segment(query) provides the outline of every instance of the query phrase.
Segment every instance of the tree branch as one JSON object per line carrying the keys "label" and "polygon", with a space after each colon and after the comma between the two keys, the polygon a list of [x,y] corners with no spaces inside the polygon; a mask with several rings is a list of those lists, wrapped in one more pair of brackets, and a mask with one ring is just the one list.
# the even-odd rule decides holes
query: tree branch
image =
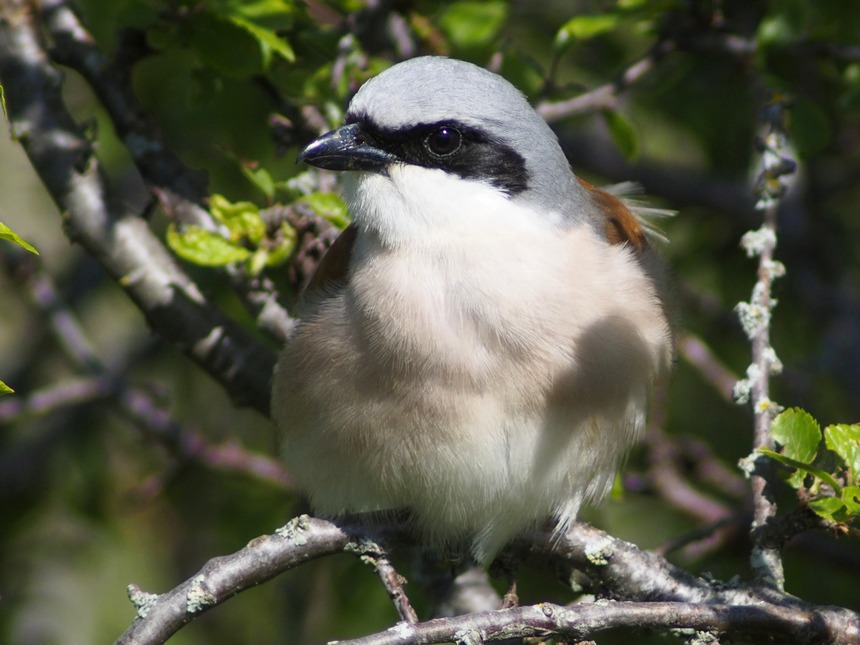
{"label": "tree branch", "polygon": [[586,93],[564,101],[542,101],[536,106],[536,110],[547,122],[552,123],[576,115],[595,111],[612,109],[616,106],[618,94],[624,91],[637,82],[653,69],[662,58],[676,49],[676,44],[670,40],[663,40],[653,47],[646,56],[631,65],[620,74],[614,81],[598,87]]}
{"label": "tree branch", "polygon": [[238,472],[280,487],[293,487],[294,483],[279,460],[252,452],[235,440],[221,444],[212,444],[199,430],[179,422],[143,388],[130,386],[124,377],[125,364],[105,365],[95,352],[89,338],[75,315],[61,298],[51,278],[41,270],[31,256],[19,254],[20,262],[10,261],[9,270],[23,286],[34,304],[49,322],[55,338],[73,364],[89,375],[33,394],[25,399],[18,397],[0,401],[0,421],[8,421],[17,414],[44,414],[56,407],[80,404],[100,400],[112,403],[120,415],[136,427],[143,435],[159,442],[181,461],[194,461],[214,470]]}
{"label": "tree branch", "polygon": [[454,639],[458,643],[481,643],[489,641],[531,637],[544,638],[555,636],[575,640],[590,639],[602,632],[613,629],[628,629],[656,631],[682,630],[716,632],[730,637],[765,636],[773,642],[793,643],[821,643],[824,635],[832,643],[855,643],[857,636],[832,634],[821,629],[819,613],[803,612],[777,606],[751,606],[711,605],[671,602],[597,602],[564,607],[549,603],[433,620],[414,625],[400,623],[384,632],[361,638],[338,642],[342,645],[395,645],[447,643]]}
{"label": "tree branch", "polygon": [[[45,24],[55,44],[51,52],[52,59],[77,71],[86,79],[105,108],[137,168],[149,188],[177,221],[213,230],[218,227],[203,204],[208,192],[205,173],[187,167],[164,141],[159,129],[135,97],[129,84],[129,72],[108,59],[99,48],[66,0],[42,0],[41,9]],[[258,327],[281,344],[285,341],[294,323],[285,308],[279,304],[275,287],[266,277],[249,278],[239,269],[227,268],[232,284],[243,302],[255,318]]]}
{"label": "tree branch", "polygon": [[66,109],[62,99],[59,74],[52,68],[39,39],[30,3],[19,0],[5,0],[0,9],[0,78],[5,90],[7,111],[13,135],[21,142],[34,167],[63,215],[67,235],[86,248],[141,309],[152,327],[163,337],[174,344],[222,383],[237,404],[248,405],[267,415],[269,405],[269,379],[274,363],[273,352],[258,342],[208,302],[195,284],[139,217],[119,212],[89,143]]}
{"label": "tree branch", "polygon": [[[417,624],[401,623],[382,633],[353,642],[366,644],[379,643],[477,642],[491,638],[556,635],[584,638],[611,627],[649,628],[658,631],[672,628],[713,629],[736,636],[765,633],[784,636],[793,643],[860,644],[860,614],[845,609],[812,605],[771,589],[716,584],[691,575],[657,556],[587,525],[578,524],[561,537],[549,531],[535,532],[512,546],[537,558],[563,561],[581,569],[607,593],[628,602],[581,604],[568,609],[548,604],[472,614]],[[312,559],[344,551],[362,556],[366,542],[379,542],[389,549],[411,542],[402,524],[374,522],[372,530],[357,522],[357,518],[334,523],[301,515],[273,534],[256,538],[236,553],[210,560],[196,575],[160,597],[130,587],[139,617],[117,641],[120,645],[162,643],[186,623],[238,593]]]}

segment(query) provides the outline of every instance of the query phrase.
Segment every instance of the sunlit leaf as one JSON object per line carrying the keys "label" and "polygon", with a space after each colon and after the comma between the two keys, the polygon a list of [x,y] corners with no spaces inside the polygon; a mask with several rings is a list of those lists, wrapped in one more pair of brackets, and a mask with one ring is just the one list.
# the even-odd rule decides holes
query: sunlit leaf
{"label": "sunlit leaf", "polygon": [[268,254],[266,260],[266,266],[271,267],[281,264],[290,258],[296,248],[297,236],[296,230],[286,222],[281,224],[277,240],[277,245],[268,250]]}
{"label": "sunlit leaf", "polygon": [[840,498],[834,497],[826,497],[809,501],[808,505],[816,514],[825,519],[835,522],[840,522],[844,521],[846,514],[846,505]]}
{"label": "sunlit leaf", "polygon": [[854,481],[858,481],[860,474],[860,425],[835,424],[827,427],[824,433],[826,445],[829,449],[838,454],[850,469]]}
{"label": "sunlit leaf", "polygon": [[842,487],[833,477],[830,473],[804,462],[796,460],[771,450],[760,448],[758,452],[771,458],[791,468],[799,470],[800,476],[798,483],[795,486],[796,477],[794,476],[788,481],[798,489],[806,474],[811,475],[821,480],[834,489],[838,495],[841,494]]}
{"label": "sunlit leaf", "polygon": [[0,239],[6,240],[16,244],[28,251],[37,255],[39,254],[36,248],[24,240],[4,223],[0,222]]}
{"label": "sunlit leaf", "polygon": [[604,14],[587,14],[574,17],[564,24],[557,32],[553,45],[557,51],[565,49],[575,41],[589,39],[608,32],[616,28],[623,16],[618,13],[606,13]]}
{"label": "sunlit leaf", "polygon": [[0,396],[9,394],[14,393],[14,390],[7,385],[2,381],[0,381]]}
{"label": "sunlit leaf", "polygon": [[814,460],[821,441],[821,433],[819,423],[807,412],[799,408],[792,408],[782,412],[773,420],[770,430],[771,435],[782,447],[781,453],[787,457],[808,464]]}
{"label": "sunlit leaf", "polygon": [[308,204],[316,214],[334,224],[337,228],[342,229],[346,227],[350,221],[347,211],[346,205],[340,197],[333,193],[314,192],[301,198],[297,201]]}
{"label": "sunlit leaf", "polygon": [[259,244],[265,235],[266,226],[260,215],[259,208],[255,203],[243,201],[237,202],[231,202],[221,195],[214,194],[210,196],[210,212],[216,220],[227,227],[231,234],[232,241],[237,242],[246,237],[252,244]]}
{"label": "sunlit leaf", "polygon": [[180,232],[172,225],[168,228],[166,238],[168,244],[175,253],[187,261],[204,266],[223,266],[247,259],[252,254],[249,250],[230,241],[217,233],[195,226],[188,226]]}
{"label": "sunlit leaf", "polygon": [[847,512],[854,517],[860,516],[860,487],[856,486],[847,486],[843,488],[841,499],[845,505]]}

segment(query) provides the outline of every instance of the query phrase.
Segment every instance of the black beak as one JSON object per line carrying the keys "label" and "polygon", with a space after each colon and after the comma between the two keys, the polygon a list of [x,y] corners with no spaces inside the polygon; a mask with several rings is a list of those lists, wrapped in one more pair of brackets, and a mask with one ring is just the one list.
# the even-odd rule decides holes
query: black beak
{"label": "black beak", "polygon": [[341,171],[348,170],[381,171],[388,165],[398,160],[394,155],[375,146],[364,133],[359,123],[352,123],[325,134],[313,141],[298,154],[297,163],[304,162],[324,169]]}

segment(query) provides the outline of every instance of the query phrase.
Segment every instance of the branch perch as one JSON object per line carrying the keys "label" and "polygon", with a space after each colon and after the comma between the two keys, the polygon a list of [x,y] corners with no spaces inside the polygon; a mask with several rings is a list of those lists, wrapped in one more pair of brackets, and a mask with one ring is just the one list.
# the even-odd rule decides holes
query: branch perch
{"label": "branch perch", "polygon": [[[402,622],[384,632],[350,642],[359,644],[474,642],[489,638],[556,635],[583,639],[611,627],[632,627],[659,631],[674,628],[715,629],[735,636],[766,633],[787,638],[785,642],[818,644],[853,645],[860,643],[860,614],[846,609],[812,605],[772,589],[716,584],[683,571],[662,558],[587,525],[578,524],[560,538],[549,531],[532,533],[513,547],[540,559],[561,560],[582,570],[613,597],[626,598],[625,602],[600,602],[564,608],[549,604],[477,613],[414,624]],[[390,548],[410,543],[402,524],[374,525],[372,531],[350,519],[340,524],[300,515],[274,534],[256,538],[236,553],[210,560],[198,573],[169,592],[158,596],[130,587],[139,617],[116,642],[121,645],[161,643],[194,618],[242,591],[312,559],[340,552],[362,555],[366,541],[379,542]]]}

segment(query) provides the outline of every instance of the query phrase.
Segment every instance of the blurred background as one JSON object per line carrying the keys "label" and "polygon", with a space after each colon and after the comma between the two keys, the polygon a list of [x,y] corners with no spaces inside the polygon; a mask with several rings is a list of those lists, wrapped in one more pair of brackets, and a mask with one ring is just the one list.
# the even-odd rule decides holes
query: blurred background
{"label": "blurred background", "polygon": [[[844,1],[619,0],[447,2],[78,0],[73,5],[101,51],[120,60],[130,47],[140,49],[129,76],[134,93],[183,162],[208,176],[207,192],[265,207],[297,199],[295,152],[313,132],[336,124],[349,97],[365,78],[400,58],[426,53],[446,54],[493,67],[546,109],[577,174],[599,185],[636,179],[650,205],[678,212],[660,222],[678,301],[679,356],[671,386],[657,399],[653,429],[625,466],[624,492],[585,514],[589,521],[642,547],[666,549],[680,565],[724,579],[748,576],[748,492],[736,463],[752,449],[752,414],[729,397],[732,381],[748,369],[750,346],[732,310],[750,295],[757,266],[738,246],[743,233],[760,225],[753,187],[761,160],[762,108],[773,100],[785,106],[790,155],[798,164],[779,212],[779,258],[788,274],[776,284],[772,341],[786,369],[772,381],[772,397],[785,407],[801,406],[824,424],[860,421],[860,18],[860,3]],[[150,330],[140,312],[90,255],[63,235],[63,218],[13,136],[0,137],[0,219],[39,250],[38,258],[0,241],[0,378],[16,391],[0,400],[0,644],[69,645],[112,642],[135,617],[124,590],[131,581],[150,592],[165,592],[193,574],[210,558],[234,551],[306,508],[297,492],[276,467],[277,438],[270,422],[258,412],[234,407],[222,386]],[[181,630],[171,643],[313,643],[368,634],[390,626],[397,618],[375,576],[352,557],[340,556],[308,564],[242,594]],[[855,538],[814,533],[797,539],[786,551],[786,591],[810,601],[860,609],[856,578],[860,549]],[[79,73],[64,67],[63,96],[72,115],[85,128],[125,209],[148,214],[153,228],[164,235],[171,217],[151,199],[102,103]],[[221,270],[185,263],[210,300],[250,330],[253,324]],[[521,601],[572,601],[573,594],[548,571],[522,572]],[[610,98],[556,114],[549,109],[618,79],[642,61],[651,66]],[[179,436],[243,455],[240,468],[175,447]],[[295,271],[287,261],[264,269],[291,305]],[[156,436],[148,426],[169,418],[174,439]],[[121,393],[139,398],[139,417],[118,401]],[[779,502],[786,512],[796,504],[788,487]],[[261,189],[260,169],[280,186]],[[419,608],[424,606],[420,589],[406,588]],[[680,537],[707,525],[704,539]],[[600,643],[630,642],[608,634]]]}

